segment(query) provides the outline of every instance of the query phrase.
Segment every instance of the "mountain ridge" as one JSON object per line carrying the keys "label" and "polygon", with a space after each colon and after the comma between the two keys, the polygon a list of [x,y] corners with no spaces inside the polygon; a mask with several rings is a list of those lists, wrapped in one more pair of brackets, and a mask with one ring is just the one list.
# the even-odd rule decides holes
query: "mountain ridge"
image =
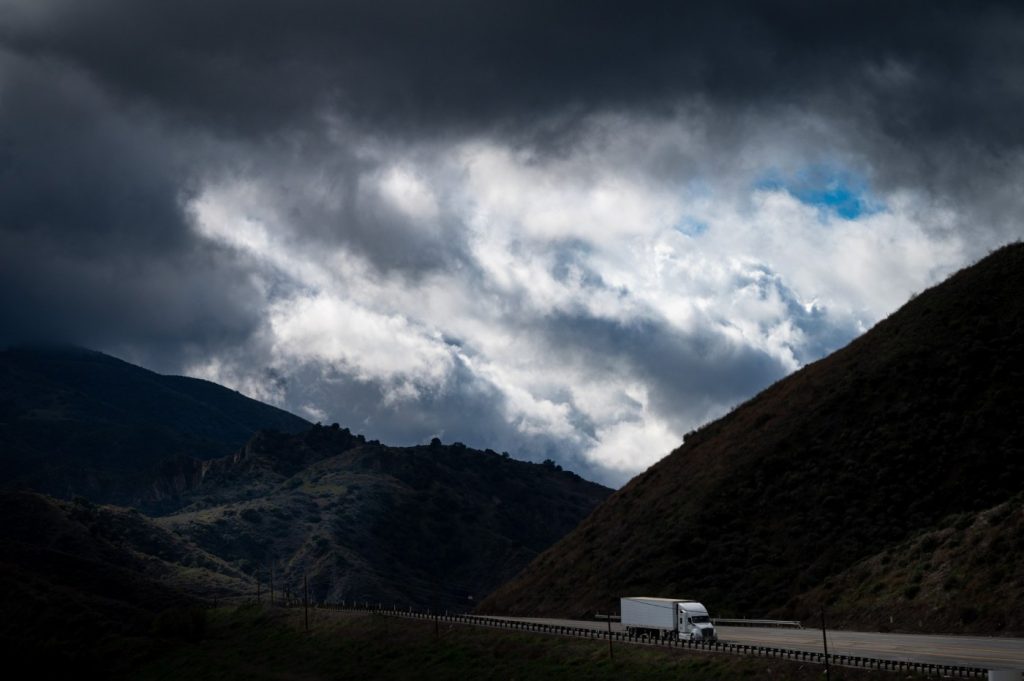
{"label": "mountain ridge", "polygon": [[5,442],[6,454],[0,461],[0,486],[30,488],[61,498],[83,495],[95,501],[151,509],[176,492],[185,479],[160,486],[160,468],[180,468],[185,476],[191,459],[200,461],[230,454],[260,428],[273,428],[292,433],[310,426],[305,420],[205,380],[158,374],[96,351],[66,346],[17,346],[0,351],[0,438]]}
{"label": "mountain ridge", "polygon": [[157,518],[156,522],[213,553],[245,566],[246,571],[278,569],[280,582],[295,584],[301,574],[308,576],[311,593],[319,599],[364,599],[430,606],[437,601],[453,609],[464,609],[509,577],[521,566],[572,528],[612,491],[553,465],[524,462],[490,450],[475,450],[459,443],[393,447],[366,439],[334,424],[291,435],[272,432],[257,433],[246,446],[228,458],[203,463],[208,473],[180,499],[181,508]]}
{"label": "mountain ridge", "polygon": [[[210,556],[242,586],[275,573],[280,587],[295,590],[301,578],[308,577],[315,597],[393,599],[426,608],[437,600],[464,610],[575,525],[612,491],[561,469],[552,462],[530,464],[490,450],[478,451],[457,443],[393,448],[337,425],[315,425],[206,381],[160,375],[97,352],[76,348],[15,348],[0,353],[0,431],[0,440],[7,442],[0,465],[0,491],[37,509],[74,509],[77,518],[91,508],[107,508],[90,527],[136,527],[133,537],[164,536],[164,548],[176,540]],[[34,498],[8,490],[27,487],[75,501],[28,502]],[[179,550],[164,562],[195,561],[195,555]],[[113,510],[114,506],[131,506],[153,517]],[[32,567],[13,563],[5,568],[16,573]],[[29,552],[20,555],[27,561],[45,554]],[[114,560],[110,572],[124,573]]]}

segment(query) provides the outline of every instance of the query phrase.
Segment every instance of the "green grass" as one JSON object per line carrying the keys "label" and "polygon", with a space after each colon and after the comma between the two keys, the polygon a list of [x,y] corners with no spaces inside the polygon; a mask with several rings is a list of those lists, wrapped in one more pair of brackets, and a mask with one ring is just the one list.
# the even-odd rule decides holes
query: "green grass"
{"label": "green grass", "polygon": [[[403,620],[364,613],[311,611],[311,633],[303,632],[302,611],[247,607],[209,610],[205,638],[199,642],[173,641],[130,670],[129,678],[145,680],[180,679],[228,681],[234,679],[419,679],[430,680],[499,679],[575,679],[622,681],[628,679],[706,681],[730,679],[770,679],[821,680],[821,665],[682,651],[671,651],[616,644],[614,661],[608,659],[607,641],[592,641],[442,624],[437,636],[432,622]],[[832,680],[877,678],[878,673],[839,669],[833,671]]]}

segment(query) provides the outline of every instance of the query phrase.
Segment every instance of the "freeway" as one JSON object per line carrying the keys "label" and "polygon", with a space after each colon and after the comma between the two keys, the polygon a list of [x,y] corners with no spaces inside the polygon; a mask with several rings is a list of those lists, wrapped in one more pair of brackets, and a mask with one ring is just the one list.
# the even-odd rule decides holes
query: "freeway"
{"label": "freeway", "polygon": [[[1012,638],[895,634],[827,630],[829,654],[850,655],[944,665],[976,667],[991,669],[1024,669],[1024,639]],[[790,629],[718,626],[721,640],[739,644],[822,652],[821,630],[811,629]],[[534,618],[499,617],[494,619],[516,620],[551,625],[607,630],[607,622]],[[612,631],[623,631],[622,624],[612,623]]]}

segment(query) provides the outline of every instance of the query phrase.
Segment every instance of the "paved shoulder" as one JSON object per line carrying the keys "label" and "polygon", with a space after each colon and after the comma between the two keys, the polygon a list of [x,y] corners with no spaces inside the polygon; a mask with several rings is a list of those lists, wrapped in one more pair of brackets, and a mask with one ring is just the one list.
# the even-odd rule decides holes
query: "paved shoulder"
{"label": "paved shoulder", "polygon": [[[828,630],[829,653],[905,661],[957,666],[1024,669],[1024,639],[1009,638],[894,634]],[[816,629],[790,629],[719,626],[718,630],[721,640],[738,643],[816,652],[822,652],[821,631]],[[606,622],[544,618],[514,617],[494,617],[500,619],[606,631],[608,626]],[[612,631],[622,631],[622,624],[612,623]]]}

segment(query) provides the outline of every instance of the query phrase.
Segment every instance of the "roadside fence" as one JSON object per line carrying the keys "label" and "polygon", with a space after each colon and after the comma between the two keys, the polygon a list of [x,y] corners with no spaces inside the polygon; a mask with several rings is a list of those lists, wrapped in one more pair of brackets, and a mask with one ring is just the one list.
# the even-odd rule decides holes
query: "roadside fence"
{"label": "roadside fence", "polygon": [[[388,616],[562,636],[603,641],[609,640],[624,643],[713,652],[825,664],[825,654],[817,652],[723,642],[690,641],[673,638],[660,638],[632,635],[625,632],[611,632],[596,628],[573,627],[463,614],[433,613],[424,611],[393,609],[370,603],[319,603],[316,608],[339,611],[363,611]],[[829,653],[828,660],[829,664],[847,667],[898,672],[912,672],[947,678],[987,678],[988,673],[986,669],[837,654]],[[734,620],[717,620],[723,624]]]}

